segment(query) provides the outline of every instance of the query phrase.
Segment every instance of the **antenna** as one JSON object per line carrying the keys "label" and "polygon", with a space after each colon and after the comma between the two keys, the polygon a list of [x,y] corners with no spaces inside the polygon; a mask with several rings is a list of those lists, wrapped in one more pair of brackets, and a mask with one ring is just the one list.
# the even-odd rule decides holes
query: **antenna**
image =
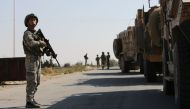
{"label": "antenna", "polygon": [[150,0],[148,0],[149,6],[150,9]]}

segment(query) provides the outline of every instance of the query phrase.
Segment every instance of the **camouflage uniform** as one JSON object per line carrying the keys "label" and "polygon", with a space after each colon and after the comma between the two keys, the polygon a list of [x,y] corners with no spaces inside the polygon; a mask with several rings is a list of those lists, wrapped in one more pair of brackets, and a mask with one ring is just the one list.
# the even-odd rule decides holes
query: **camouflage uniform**
{"label": "camouflage uniform", "polygon": [[26,55],[25,61],[26,75],[27,84],[26,89],[26,101],[28,102],[32,102],[34,100],[34,96],[37,90],[37,88],[40,83],[40,76],[41,66],[41,62],[40,49],[41,46],[40,41],[36,35],[33,33],[36,31],[27,30],[24,32],[23,41],[23,45],[24,51]]}
{"label": "camouflage uniform", "polygon": [[107,69],[109,69],[110,65],[110,56],[108,51],[106,58],[107,64]]}
{"label": "camouflage uniform", "polygon": [[102,69],[104,69],[106,62],[106,57],[103,51],[102,54],[100,58],[101,58],[101,61]]}
{"label": "camouflage uniform", "polygon": [[97,69],[100,65],[99,61],[100,59],[101,58],[97,55],[96,59],[97,63]]}

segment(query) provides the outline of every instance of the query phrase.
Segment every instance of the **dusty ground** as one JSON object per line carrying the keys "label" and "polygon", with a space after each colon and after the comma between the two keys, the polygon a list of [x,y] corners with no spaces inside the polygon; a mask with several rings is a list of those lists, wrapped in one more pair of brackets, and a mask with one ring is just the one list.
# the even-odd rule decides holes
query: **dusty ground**
{"label": "dusty ground", "polygon": [[[36,100],[42,104],[42,108],[59,109],[174,109],[175,107],[174,100],[174,96],[165,96],[162,91],[162,82],[157,82],[152,84],[146,83],[143,75],[138,73],[121,74],[119,69],[114,68],[110,70],[94,70],[81,73],[76,73],[63,75],[59,75],[49,78],[43,78],[43,80],[36,95]],[[25,83],[19,85],[13,85],[9,87],[5,88],[0,88],[0,108],[8,109],[17,108],[24,108],[25,104]]]}

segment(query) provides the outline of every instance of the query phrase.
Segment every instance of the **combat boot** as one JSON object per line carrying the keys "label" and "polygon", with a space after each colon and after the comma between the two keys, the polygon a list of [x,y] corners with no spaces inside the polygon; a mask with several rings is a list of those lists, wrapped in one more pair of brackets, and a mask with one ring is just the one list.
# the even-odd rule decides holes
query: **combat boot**
{"label": "combat boot", "polygon": [[33,98],[33,103],[38,105],[42,105],[40,104],[34,99]]}
{"label": "combat boot", "polygon": [[33,102],[27,102],[26,104],[26,108],[39,108],[41,107]]}

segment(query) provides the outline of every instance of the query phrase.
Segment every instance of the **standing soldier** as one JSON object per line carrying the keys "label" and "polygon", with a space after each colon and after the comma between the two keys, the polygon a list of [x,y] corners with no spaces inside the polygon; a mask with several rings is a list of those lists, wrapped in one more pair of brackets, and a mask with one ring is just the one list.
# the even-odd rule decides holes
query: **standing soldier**
{"label": "standing soldier", "polygon": [[96,60],[97,64],[97,68],[99,68],[100,64],[99,62],[100,58],[97,54]]}
{"label": "standing soldier", "polygon": [[85,67],[87,64],[87,59],[88,61],[87,52],[84,56],[85,62]]}
{"label": "standing soldier", "polygon": [[110,56],[108,51],[107,53],[106,59],[107,63],[107,69],[109,69],[110,65]]}
{"label": "standing soldier", "polygon": [[43,48],[47,45],[46,44],[44,41],[40,40],[40,38],[35,34],[36,30],[34,29],[38,22],[38,18],[34,14],[30,14],[25,17],[25,21],[24,22],[27,29],[24,33],[23,40],[23,46],[24,52],[26,56],[25,60],[26,76],[27,85],[26,86],[26,108],[40,108],[40,104],[35,101],[34,96],[37,90],[37,88],[40,84],[40,80],[41,64],[41,56]]}
{"label": "standing soldier", "polygon": [[102,52],[101,59],[102,70],[103,69],[104,69],[106,62],[106,57],[104,53],[105,52]]}

